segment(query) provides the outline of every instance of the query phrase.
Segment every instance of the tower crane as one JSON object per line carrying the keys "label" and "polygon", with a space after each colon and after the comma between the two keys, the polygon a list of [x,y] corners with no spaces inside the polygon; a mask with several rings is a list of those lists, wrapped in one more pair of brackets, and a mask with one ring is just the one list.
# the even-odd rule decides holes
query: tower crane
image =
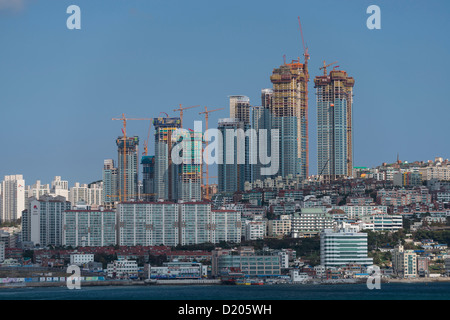
{"label": "tower crane", "polygon": [[181,104],[180,104],[178,109],[172,110],[175,112],[180,112],[180,117],[181,122],[180,124],[182,128],[183,126],[183,111],[186,110],[198,107],[200,107],[200,105],[193,106],[185,108],[183,108]]}
{"label": "tower crane", "polygon": [[124,144],[123,169],[123,175],[124,179],[123,186],[123,190],[119,190],[119,201],[126,200],[126,181],[127,183],[126,177],[127,179],[126,170],[126,158],[127,152],[126,148],[127,142],[127,121],[140,120],[154,120],[151,118],[126,118],[124,113],[123,113],[121,118],[112,118],[113,121],[122,121],[123,123],[123,128],[122,128]]}
{"label": "tower crane", "polygon": [[323,68],[324,72],[324,76],[327,76],[327,67],[329,67],[337,63],[337,61],[334,62],[330,64],[326,65],[326,61],[324,59],[323,63],[323,67],[319,68],[319,70],[322,70]]}

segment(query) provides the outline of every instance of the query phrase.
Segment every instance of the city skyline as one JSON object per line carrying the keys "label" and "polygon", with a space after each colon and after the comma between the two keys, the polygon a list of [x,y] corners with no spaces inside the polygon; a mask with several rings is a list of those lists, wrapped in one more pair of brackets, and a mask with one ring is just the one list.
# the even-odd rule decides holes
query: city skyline
{"label": "city skyline", "polygon": [[[449,41],[439,37],[437,30],[448,25],[441,8],[449,4],[435,5],[433,11],[422,11],[420,5],[403,1],[392,3],[381,1],[377,3],[382,9],[382,29],[371,31],[365,27],[367,3],[357,4],[326,2],[328,9],[339,8],[339,17],[323,11],[318,4],[287,1],[282,2],[293,9],[276,16],[262,3],[258,6],[234,2],[196,11],[205,4],[198,0],[190,6],[183,4],[145,4],[133,1],[110,8],[106,5],[78,1],[83,13],[82,30],[70,31],[65,28],[67,0],[48,8],[41,1],[27,2],[20,11],[1,9],[0,40],[6,48],[2,55],[0,83],[5,90],[3,100],[7,121],[0,131],[3,136],[16,138],[5,141],[5,148],[9,151],[0,170],[0,176],[22,174],[29,184],[39,180],[46,184],[55,176],[61,176],[70,183],[100,181],[104,159],[117,159],[114,139],[120,136],[120,126],[109,119],[124,113],[131,116],[157,117],[161,111],[167,111],[171,117],[178,115],[173,111],[181,102],[184,106],[199,105],[226,109],[229,96],[234,94],[248,96],[252,105],[259,105],[261,89],[270,88],[270,73],[282,63],[284,53],[289,61],[302,57],[303,51],[297,17],[301,17],[303,30],[311,58],[309,67],[311,79],[319,74],[323,61],[335,62],[356,79],[354,107],[354,166],[375,166],[385,162],[394,162],[397,155],[409,161],[430,160],[437,156],[447,158],[444,117],[435,115],[445,113],[445,82],[441,80],[450,66],[445,59],[449,48]],[[309,81],[309,116],[310,174],[318,174],[315,96]],[[129,135],[145,139],[149,125],[143,122],[130,124]],[[201,118],[195,108],[185,113],[186,129]],[[218,119],[228,117],[225,110],[211,115],[210,124],[216,125]],[[276,39],[273,46],[260,46],[266,38]],[[340,33],[355,41],[338,41]],[[239,47],[246,44],[247,50],[233,50],[232,43]],[[229,15],[237,18],[238,23],[226,22]],[[149,153],[153,154],[154,145],[150,142]],[[416,18],[421,24],[408,23]],[[207,71],[213,68],[219,76]],[[324,35],[330,43],[323,44]],[[316,18],[320,10],[323,18]]]}

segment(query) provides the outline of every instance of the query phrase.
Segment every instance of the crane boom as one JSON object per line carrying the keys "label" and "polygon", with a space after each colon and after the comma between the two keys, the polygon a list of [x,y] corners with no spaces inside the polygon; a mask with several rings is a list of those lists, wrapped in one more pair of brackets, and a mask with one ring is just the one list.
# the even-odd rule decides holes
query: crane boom
{"label": "crane boom", "polygon": [[[218,112],[216,111],[224,110],[224,108],[221,108],[212,110],[208,110],[206,106],[205,109],[205,111],[199,113],[199,115],[205,115],[205,120],[206,128],[205,132],[209,131],[208,130],[209,122],[209,114],[213,112]],[[206,184],[203,186],[206,187],[206,199],[210,200],[209,199],[209,166],[210,165],[206,164]],[[203,139],[205,140],[206,148],[208,145],[208,141],[207,139]],[[209,163],[208,160],[207,163]]]}

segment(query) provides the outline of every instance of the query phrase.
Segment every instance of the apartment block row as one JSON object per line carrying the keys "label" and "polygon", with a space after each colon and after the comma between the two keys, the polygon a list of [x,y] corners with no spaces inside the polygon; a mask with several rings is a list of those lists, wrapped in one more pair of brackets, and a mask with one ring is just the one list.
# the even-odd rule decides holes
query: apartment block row
{"label": "apartment block row", "polygon": [[55,197],[46,195],[38,199],[32,199],[29,204],[29,208],[23,212],[22,227],[22,241],[33,245],[48,246],[69,246],[73,247],[86,246],[106,246],[118,244],[122,246],[149,246],[164,245],[168,246],[187,245],[205,243],[218,243],[222,241],[238,243],[241,241],[242,229],[240,212],[232,210],[211,210],[211,203],[205,202],[174,203],[170,202],[132,202],[119,204],[116,210],[108,210],[101,208],[95,211],[86,205],[79,205],[72,207],[70,203],[60,196]]}

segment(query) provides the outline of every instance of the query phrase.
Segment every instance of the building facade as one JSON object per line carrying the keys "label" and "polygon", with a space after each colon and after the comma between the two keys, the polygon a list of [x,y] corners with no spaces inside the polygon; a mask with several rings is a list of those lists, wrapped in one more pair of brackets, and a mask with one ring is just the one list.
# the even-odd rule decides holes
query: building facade
{"label": "building facade", "polygon": [[347,72],[338,70],[332,70],[328,76],[325,68],[325,75],[315,77],[315,84],[317,100],[318,144],[318,168],[319,174],[326,181],[352,176],[353,170],[353,142],[352,127],[353,89],[355,82],[353,78],[348,76]]}
{"label": "building facade", "polygon": [[0,222],[14,221],[21,218],[23,209],[25,211],[25,181],[22,175],[9,175],[4,177],[4,179],[0,185]]}
{"label": "building facade", "polygon": [[139,139],[136,135],[135,137],[127,137],[125,141],[124,137],[116,138],[116,144],[118,148],[118,169],[117,173],[118,183],[118,189],[119,201],[128,201],[134,199],[138,199],[138,157],[139,153],[138,149],[139,143]]}
{"label": "building facade", "polygon": [[360,233],[348,232],[345,230],[341,230],[336,232],[331,229],[325,229],[320,235],[320,255],[321,265],[323,265],[327,268],[337,268],[352,264],[356,265],[369,266],[373,265],[373,259],[368,257],[368,239],[366,233]]}

